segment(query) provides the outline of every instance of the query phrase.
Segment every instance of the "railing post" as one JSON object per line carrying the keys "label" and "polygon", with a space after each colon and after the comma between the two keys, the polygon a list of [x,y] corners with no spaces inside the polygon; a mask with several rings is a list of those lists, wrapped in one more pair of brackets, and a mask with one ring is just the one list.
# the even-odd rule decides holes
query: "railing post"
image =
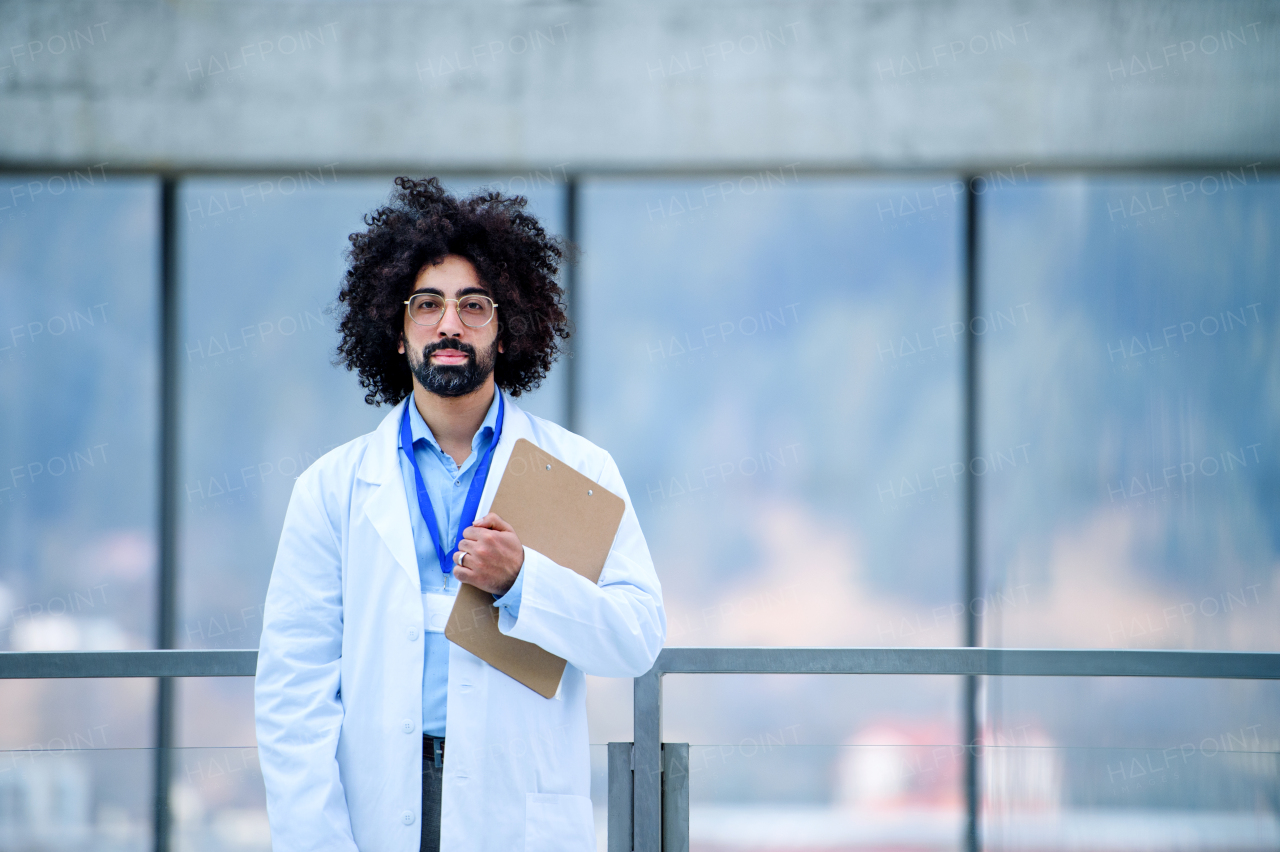
{"label": "railing post", "polygon": [[633,797],[632,742],[609,742],[608,746],[607,829],[607,852],[632,852],[632,819]]}
{"label": "railing post", "polygon": [[648,673],[634,679],[633,694],[634,730],[633,773],[633,849],[637,852],[661,852],[662,832],[661,807],[661,676],[661,653],[658,661]]}
{"label": "railing post", "polygon": [[662,777],[662,852],[689,852],[689,743],[662,743],[663,770]]}

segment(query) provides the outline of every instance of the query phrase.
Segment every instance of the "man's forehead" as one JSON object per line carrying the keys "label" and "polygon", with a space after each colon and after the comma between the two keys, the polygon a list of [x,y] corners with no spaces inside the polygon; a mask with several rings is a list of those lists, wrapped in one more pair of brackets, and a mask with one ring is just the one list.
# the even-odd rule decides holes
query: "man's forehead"
{"label": "man's forehead", "polygon": [[438,262],[424,267],[417,276],[413,292],[435,292],[447,295],[470,292],[489,293],[489,288],[484,285],[471,262],[465,258],[450,254]]}

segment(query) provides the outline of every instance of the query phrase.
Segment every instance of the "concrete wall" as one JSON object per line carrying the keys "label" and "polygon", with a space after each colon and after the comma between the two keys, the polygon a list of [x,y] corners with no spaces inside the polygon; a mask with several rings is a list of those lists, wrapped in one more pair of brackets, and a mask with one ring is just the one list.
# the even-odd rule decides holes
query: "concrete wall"
{"label": "concrete wall", "polygon": [[697,2],[555,4],[0,2],[0,162],[7,166],[110,163],[110,167],[236,168],[338,163],[342,169],[423,166],[443,169],[547,167],[629,169],[719,167],[798,163],[807,168],[963,167],[1026,162],[1038,166],[1277,162],[1280,151],[1280,5],[1273,2],[1141,2],[1038,0],[1031,2]]}

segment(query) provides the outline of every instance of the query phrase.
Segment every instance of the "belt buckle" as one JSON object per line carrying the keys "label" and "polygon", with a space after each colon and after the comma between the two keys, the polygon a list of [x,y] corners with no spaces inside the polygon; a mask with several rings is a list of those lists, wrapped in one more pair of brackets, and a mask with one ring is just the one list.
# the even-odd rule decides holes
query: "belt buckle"
{"label": "belt buckle", "polygon": [[432,737],[433,764],[435,768],[441,768],[443,764],[444,742],[444,738],[438,738]]}

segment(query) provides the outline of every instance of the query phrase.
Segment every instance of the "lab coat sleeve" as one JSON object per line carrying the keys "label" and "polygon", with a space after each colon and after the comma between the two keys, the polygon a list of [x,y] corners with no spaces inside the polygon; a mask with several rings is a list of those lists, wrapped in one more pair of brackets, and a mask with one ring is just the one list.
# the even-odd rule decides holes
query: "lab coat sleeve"
{"label": "lab coat sleeve", "polygon": [[598,483],[623,498],[627,505],[598,583],[594,583],[527,546],[521,571],[522,587],[518,615],[500,608],[499,629],[505,634],[540,646],[590,675],[612,677],[636,677],[650,670],[665,640],[666,624],[659,582],[641,529],[618,468],[612,458],[607,456]]}
{"label": "lab coat sleeve", "polygon": [[317,479],[305,474],[297,480],[288,507],[265,602],[255,685],[255,721],[274,852],[325,850],[356,851],[336,754],[343,716],[340,675],[343,626],[342,607],[341,557],[335,526],[322,506]]}
{"label": "lab coat sleeve", "polygon": [[501,608],[507,612],[514,618],[518,617],[522,592],[524,573],[519,572],[512,586],[505,594],[496,596],[494,605]]}

